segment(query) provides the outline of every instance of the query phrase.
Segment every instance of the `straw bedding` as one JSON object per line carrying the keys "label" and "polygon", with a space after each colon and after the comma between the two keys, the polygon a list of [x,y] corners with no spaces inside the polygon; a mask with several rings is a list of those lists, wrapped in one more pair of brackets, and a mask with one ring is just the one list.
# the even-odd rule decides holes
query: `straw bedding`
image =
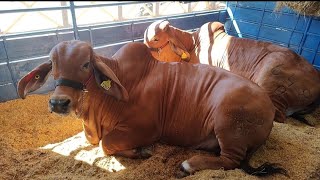
{"label": "straw bedding", "polygon": [[[179,164],[184,160],[196,154],[207,154],[206,152],[200,151],[193,151],[181,148],[159,144],[154,145],[154,155],[146,160],[107,156],[104,156],[99,146],[90,146],[83,137],[81,120],[74,117],[62,117],[58,115],[48,113],[47,101],[50,95],[30,95],[25,100],[19,99],[10,101],[0,104],[0,179],[39,179],[43,180],[48,179],[93,179],[175,179]],[[288,171],[291,179],[320,179],[320,122],[314,127],[307,126],[288,117],[286,124],[275,123],[269,139],[254,155],[250,162],[252,166],[257,166],[267,161],[282,164]],[[239,169],[226,171],[220,170],[206,170],[198,172],[191,176],[184,178],[185,179],[259,179],[245,173]],[[289,179],[282,175],[276,175],[264,179]],[[320,108],[311,115],[320,121]]]}
{"label": "straw bedding", "polygon": [[281,10],[283,7],[287,7],[302,15],[313,16],[320,16],[320,2],[318,1],[277,1],[275,9],[277,11]]}

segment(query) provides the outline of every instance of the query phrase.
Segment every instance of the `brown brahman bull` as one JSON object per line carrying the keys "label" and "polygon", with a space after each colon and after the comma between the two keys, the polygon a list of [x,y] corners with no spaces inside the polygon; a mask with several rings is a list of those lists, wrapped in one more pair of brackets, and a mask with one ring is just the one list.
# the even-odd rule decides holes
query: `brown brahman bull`
{"label": "brown brahman bull", "polygon": [[144,36],[144,43],[153,51],[152,54],[155,58],[161,61],[184,61],[192,63],[197,63],[208,64],[222,68],[247,78],[254,82],[267,91],[276,108],[276,116],[275,120],[278,122],[284,122],[286,117],[291,115],[312,125],[305,120],[301,114],[310,112],[315,109],[319,103],[320,87],[320,76],[316,69],[310,64],[305,59],[289,49],[271,43],[242,38],[233,37],[225,33],[223,24],[219,22],[212,22],[202,25],[198,31],[194,32],[185,31],[172,26],[165,20],[159,20],[152,23],[146,30]]}
{"label": "brown brahman bull", "polygon": [[204,169],[233,169],[241,166],[246,172],[257,175],[263,175],[275,173],[285,173],[285,170],[273,164],[266,164],[256,169],[248,166],[248,161],[252,153],[267,140],[273,125],[275,109],[268,95],[257,85],[246,79],[222,69],[200,64],[196,65],[184,63],[164,63],[153,58],[148,48],[142,43],[129,43],[121,48],[111,59],[97,55],[89,44],[79,41],[68,41],[60,43],[53,48],[50,54],[50,60],[40,65],[27,74],[19,81],[18,88],[19,97],[24,98],[28,93],[37,89],[43,85],[51,71],[57,85],[49,101],[50,110],[57,113],[66,115],[73,112],[83,120],[84,131],[87,139],[91,144],[98,144],[100,140],[104,152],[108,155],[119,155],[134,158],[150,157],[145,148],[156,142],[163,142],[168,144],[212,151],[221,149],[219,156],[196,156],[183,162],[180,167],[189,174]]}

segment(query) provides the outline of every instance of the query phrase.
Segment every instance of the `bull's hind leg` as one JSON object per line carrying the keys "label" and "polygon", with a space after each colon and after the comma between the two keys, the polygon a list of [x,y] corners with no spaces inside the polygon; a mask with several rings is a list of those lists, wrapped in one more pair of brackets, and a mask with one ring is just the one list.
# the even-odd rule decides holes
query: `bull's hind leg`
{"label": "bull's hind leg", "polygon": [[215,169],[213,170],[223,169],[225,170],[234,169],[240,166],[240,161],[244,159],[246,154],[246,148],[244,148],[236,144],[234,145],[236,146],[227,146],[223,147],[222,145],[221,149],[220,156],[208,155],[196,155],[189,159],[184,161],[181,165],[181,170],[188,174],[184,175],[192,174],[197,171],[207,169]]}
{"label": "bull's hind leg", "polygon": [[203,150],[211,152],[215,152],[213,153],[218,154],[220,153],[220,149],[219,144],[217,138],[213,135],[211,134],[200,143],[197,145],[190,148],[192,149]]}
{"label": "bull's hind leg", "polygon": [[181,165],[181,170],[188,173],[184,175],[191,174],[192,174],[197,171],[207,169],[212,169],[217,170],[222,168],[226,170],[233,169],[240,166],[240,161],[241,161],[245,158],[247,149],[246,145],[241,143],[243,141],[242,137],[238,137],[240,138],[236,141],[233,136],[234,134],[230,132],[231,133],[220,133],[221,135],[217,137],[218,142],[219,146],[221,149],[220,154],[219,156],[209,155],[198,155],[194,156],[189,159],[184,161]]}
{"label": "bull's hind leg", "polygon": [[240,165],[240,161],[236,161],[236,160],[232,158],[228,158],[227,156],[222,155],[215,157],[216,156],[200,155],[196,155],[189,159],[184,161],[181,165],[181,170],[188,174],[192,174],[197,171],[207,169],[213,169],[215,170],[222,169],[226,170],[233,169],[239,166]]}
{"label": "bull's hind leg", "polygon": [[244,140],[246,137],[233,131],[232,128],[223,128],[215,132],[218,143],[221,150],[219,156],[209,155],[196,155],[185,161],[181,165],[181,170],[185,172],[185,175],[192,174],[197,171],[207,169],[215,169],[213,170],[223,169],[225,170],[234,169],[240,166],[240,162],[245,159],[247,150],[247,146]]}

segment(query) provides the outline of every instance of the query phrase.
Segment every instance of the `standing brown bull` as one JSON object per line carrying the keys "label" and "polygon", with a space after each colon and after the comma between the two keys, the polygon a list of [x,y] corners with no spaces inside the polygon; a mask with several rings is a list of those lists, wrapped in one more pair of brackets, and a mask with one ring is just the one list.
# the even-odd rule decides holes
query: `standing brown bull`
{"label": "standing brown bull", "polygon": [[184,31],[175,27],[171,26],[169,22],[164,20],[158,20],[153,23],[146,29],[144,37],[144,43],[153,51],[152,54],[155,58],[161,61],[184,61],[192,63],[197,63],[208,64],[225,69],[251,80],[267,91],[276,108],[276,116],[275,120],[279,122],[284,122],[286,117],[293,114],[298,118],[303,111],[305,113],[313,111],[319,102],[320,90],[320,76],[316,69],[303,58],[294,52],[287,48],[272,44],[272,43],[242,38],[233,37],[225,33],[223,24],[219,22],[212,22],[202,25],[198,31],[194,32]]}
{"label": "standing brown bull", "polygon": [[265,164],[256,169],[248,166],[249,156],[259,148],[267,139],[272,128],[275,110],[271,100],[263,90],[258,86],[246,79],[219,68],[205,65],[195,65],[184,63],[165,63],[155,60],[147,47],[142,43],[129,43],[123,47],[111,58],[102,57],[94,53],[92,48],[89,44],[79,41],[69,41],[60,43],[53,48],[50,54],[50,60],[38,66],[20,80],[18,86],[18,93],[22,99],[29,93],[37,89],[43,85],[51,71],[57,85],[49,101],[50,110],[57,113],[67,115],[72,111],[83,120],[84,131],[87,139],[91,144],[98,144],[100,140],[104,152],[108,155],[119,155],[134,158],[151,156],[142,147],[149,146],[156,142],[162,142],[174,145],[189,147],[211,151],[221,149],[219,156],[196,156],[184,161],[181,165],[182,169],[189,173],[204,169],[233,169],[241,166],[246,172],[257,175],[266,175],[274,173],[285,173],[285,170],[273,164]]}

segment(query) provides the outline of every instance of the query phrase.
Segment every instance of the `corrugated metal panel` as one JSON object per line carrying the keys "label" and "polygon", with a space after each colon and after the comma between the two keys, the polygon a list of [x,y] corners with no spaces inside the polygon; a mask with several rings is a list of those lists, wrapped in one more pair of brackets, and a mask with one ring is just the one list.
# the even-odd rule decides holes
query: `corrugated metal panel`
{"label": "corrugated metal panel", "polygon": [[57,37],[56,35],[46,35],[42,36],[34,37],[30,37],[15,39],[7,39],[5,43],[6,43],[6,48],[9,60],[18,59],[22,59],[28,57],[33,57],[47,55],[51,50],[58,42]]}
{"label": "corrugated metal panel", "polygon": [[1,64],[0,67],[0,85],[3,84],[13,83],[12,82],[12,80],[10,72],[7,65],[5,64]]}
{"label": "corrugated metal panel", "polygon": [[99,46],[109,44],[126,41],[131,40],[132,40],[132,36],[131,31],[132,33],[131,24],[127,24],[125,25],[116,26],[104,28],[92,29],[92,37],[94,46]]}
{"label": "corrugated metal panel", "polygon": [[10,100],[18,98],[18,96],[16,92],[16,90],[13,84],[11,82],[10,84],[6,84],[0,85],[0,102],[4,102]]}
{"label": "corrugated metal panel", "polygon": [[7,56],[5,51],[4,44],[3,40],[0,40],[0,63],[3,63],[7,61]]}

